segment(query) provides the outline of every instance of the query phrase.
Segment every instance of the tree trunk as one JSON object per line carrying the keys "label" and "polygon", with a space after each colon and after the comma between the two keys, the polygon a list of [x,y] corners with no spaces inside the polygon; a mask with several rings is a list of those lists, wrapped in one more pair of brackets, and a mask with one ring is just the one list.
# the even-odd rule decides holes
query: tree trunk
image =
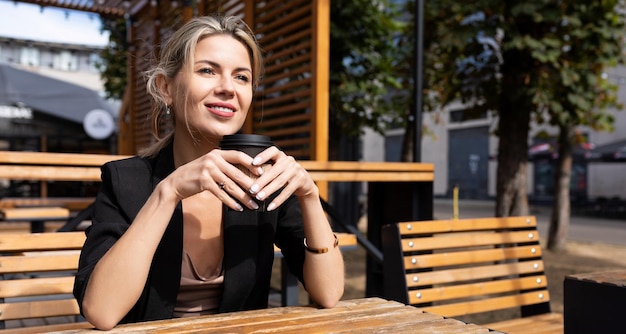
{"label": "tree trunk", "polygon": [[574,142],[575,132],[574,127],[565,125],[560,127],[558,143],[558,156],[555,173],[554,186],[554,197],[553,201],[547,248],[554,251],[562,250],[565,246],[567,234],[569,226],[570,210],[570,187],[573,157],[572,151]]}
{"label": "tree trunk", "polygon": [[498,134],[499,140],[497,162],[496,199],[495,216],[499,217],[510,216],[529,215],[529,209],[527,195],[527,174],[528,136],[531,113],[533,109],[531,97],[527,91],[527,73],[523,69],[532,67],[532,58],[527,54],[514,50],[503,53],[504,61],[502,67],[502,88],[499,99],[499,113]]}
{"label": "tree trunk", "polygon": [[527,198],[527,161],[528,143],[527,145],[529,117],[530,112],[526,111],[509,109],[509,111],[500,113],[499,124],[500,133],[499,138],[497,176],[497,188],[495,212],[495,216],[499,217],[529,215],[529,208]]}
{"label": "tree trunk", "polygon": [[410,116],[405,128],[405,133],[403,139],[401,158],[401,162],[409,162],[413,161],[413,145],[415,145],[414,141],[415,125],[415,120]]}

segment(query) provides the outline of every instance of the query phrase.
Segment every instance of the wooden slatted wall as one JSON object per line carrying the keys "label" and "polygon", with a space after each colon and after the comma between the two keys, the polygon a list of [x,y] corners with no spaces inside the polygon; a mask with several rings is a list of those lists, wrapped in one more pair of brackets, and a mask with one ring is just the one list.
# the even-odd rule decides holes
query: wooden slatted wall
{"label": "wooden slatted wall", "polygon": [[327,161],[328,97],[328,57],[329,17],[328,0],[311,1],[297,0],[286,2],[278,0],[265,1],[247,0],[212,1],[208,0],[198,1],[195,6],[183,8],[180,1],[160,1],[154,5],[146,5],[133,15],[131,40],[133,45],[130,63],[132,73],[129,88],[132,96],[127,125],[132,134],[132,150],[119,153],[132,154],[155,141],[150,134],[151,124],[147,121],[152,107],[146,94],[143,73],[150,68],[158,52],[158,46],[189,17],[217,13],[241,16],[255,31],[264,52],[265,60],[265,73],[255,97],[252,110],[243,130],[247,133],[267,134],[284,150],[299,159]]}
{"label": "wooden slatted wall", "polygon": [[217,4],[212,1],[203,1],[201,7],[205,14],[217,12],[224,14],[240,16],[252,27],[264,51],[265,63],[265,71],[250,114],[243,131],[247,133],[265,134],[271,137],[275,143],[289,154],[301,159],[327,161],[328,66],[321,66],[317,64],[327,64],[329,14],[327,1],[314,1],[298,0],[287,2],[278,0],[266,1],[242,1],[231,0]]}
{"label": "wooden slatted wall", "polygon": [[[119,152],[123,154],[132,154],[145,147],[155,142],[156,138],[151,135],[151,129],[153,125],[149,120],[152,109],[151,101],[146,92],[146,82],[144,73],[151,68],[157,58],[161,43],[166,40],[176,28],[180,27],[184,21],[183,9],[177,1],[159,1],[158,6],[153,2],[145,6],[136,12],[132,18],[131,23],[130,35],[131,45],[129,64],[130,68],[129,88],[131,89],[131,111],[127,117],[128,127],[132,134],[132,145],[129,145],[130,152]],[[161,134],[171,130],[166,122],[160,122]]]}
{"label": "wooden slatted wall", "polygon": [[299,159],[327,160],[327,156],[316,151],[315,133],[321,127],[316,124],[316,112],[328,113],[324,110],[316,109],[316,98],[325,98],[315,95],[316,82],[320,79],[315,72],[315,61],[320,59],[315,54],[317,45],[314,36],[317,1],[297,0],[287,2],[276,0],[263,2],[257,2],[255,8],[254,29],[265,52],[265,75],[255,101],[252,116],[252,125],[254,133],[262,133],[271,137],[277,145],[289,154]]}

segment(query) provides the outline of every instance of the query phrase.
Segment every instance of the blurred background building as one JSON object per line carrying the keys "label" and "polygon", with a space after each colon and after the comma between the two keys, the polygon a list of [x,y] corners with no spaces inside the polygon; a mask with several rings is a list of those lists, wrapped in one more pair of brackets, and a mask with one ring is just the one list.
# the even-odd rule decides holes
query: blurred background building
{"label": "blurred background building", "polygon": [[119,107],[119,102],[104,99],[103,85],[96,65],[99,60],[99,53],[102,47],[82,45],[26,40],[0,36],[0,149],[7,150],[98,153],[112,153],[115,149],[116,114]]}

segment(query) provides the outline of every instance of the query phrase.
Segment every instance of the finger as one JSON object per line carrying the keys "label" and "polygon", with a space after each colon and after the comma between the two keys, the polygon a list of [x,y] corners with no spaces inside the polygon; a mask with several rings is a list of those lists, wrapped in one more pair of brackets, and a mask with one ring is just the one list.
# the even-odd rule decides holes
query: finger
{"label": "finger", "polygon": [[271,162],[279,160],[282,154],[284,157],[284,153],[275,146],[271,146],[255,156],[251,164],[254,166],[260,166],[266,164],[274,164]]}
{"label": "finger", "polygon": [[250,190],[252,192],[258,188],[258,192],[254,195],[257,200],[264,200],[272,194],[282,188],[280,197],[276,200],[272,201],[278,205],[282,203],[281,198],[283,201],[297,190],[303,183],[301,167],[293,158],[294,157],[286,156],[280,160],[264,175],[254,184]]}
{"label": "finger", "polygon": [[230,179],[223,179],[223,181],[218,182],[217,185],[219,189],[219,193],[217,195],[219,199],[232,209],[234,209],[238,211],[242,211],[243,209],[240,203],[243,203],[248,209],[253,210],[257,210],[259,207],[257,203],[238,185]]}

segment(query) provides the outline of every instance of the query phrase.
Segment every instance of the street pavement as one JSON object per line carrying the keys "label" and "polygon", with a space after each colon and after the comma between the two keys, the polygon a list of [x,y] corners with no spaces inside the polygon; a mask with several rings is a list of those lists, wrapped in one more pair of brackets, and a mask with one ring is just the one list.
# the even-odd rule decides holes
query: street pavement
{"label": "street pavement", "polygon": [[[626,220],[610,219],[586,216],[575,214],[570,217],[570,223],[567,240],[584,242],[603,243],[617,245],[626,246]],[[485,200],[459,200],[458,209],[458,214],[459,218],[493,217],[495,209],[495,201]],[[550,222],[551,206],[531,206],[531,215],[536,216],[540,236],[545,239],[548,235],[548,230]],[[435,219],[448,219],[454,217],[453,201],[450,199],[434,199],[433,215]]]}

